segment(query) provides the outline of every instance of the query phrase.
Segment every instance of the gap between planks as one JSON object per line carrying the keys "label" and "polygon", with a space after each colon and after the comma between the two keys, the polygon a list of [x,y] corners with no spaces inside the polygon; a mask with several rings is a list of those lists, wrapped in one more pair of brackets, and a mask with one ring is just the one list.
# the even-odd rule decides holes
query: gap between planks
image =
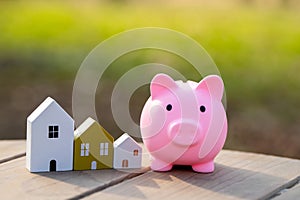
{"label": "gap between planks", "polygon": [[16,159],[21,157],[25,156],[26,141],[24,140],[0,140],[0,164]]}
{"label": "gap between planks", "polygon": [[[115,186],[116,186],[123,183],[121,182],[126,182],[132,179],[137,178],[143,175],[149,171],[150,171],[150,167],[145,167],[142,171],[135,173],[130,173],[124,177],[124,176],[116,179],[110,182],[103,185],[101,185],[95,188],[93,188],[82,193],[74,196],[68,199],[81,199],[110,188],[110,187]],[[298,185],[300,181],[300,175],[296,178],[292,179],[271,191],[269,193],[259,199],[271,199],[275,198],[282,196],[282,194],[286,194],[285,191],[287,192],[291,189],[292,189]],[[19,145],[19,141],[15,143],[13,141],[9,141],[9,143],[11,143],[10,147],[13,146],[15,147],[18,146],[18,148],[14,148],[13,147],[14,151],[5,148],[12,156],[5,155],[5,158],[3,155],[0,159],[0,164],[6,163],[6,162],[14,160],[18,158],[23,157],[26,155],[24,149],[25,151],[25,141],[24,143]],[[4,141],[2,142],[6,143],[8,142]],[[233,153],[235,152],[231,152],[231,154]],[[248,153],[246,154],[250,154],[252,153]],[[22,147],[23,145],[23,148],[19,148]]]}
{"label": "gap between planks", "polygon": [[141,172],[135,173],[130,173],[126,176],[125,177],[121,177],[117,179],[110,182],[87,191],[75,196],[67,199],[72,200],[76,200],[84,198],[89,196],[98,192],[100,192],[108,188],[119,184],[123,182],[140,176],[150,171],[151,170],[149,156],[144,153],[147,152],[143,143],[139,143],[141,146],[143,150],[142,166],[144,166],[144,167]]}
{"label": "gap between planks", "polygon": [[[25,156],[26,156],[25,147],[26,145],[24,140],[19,140],[17,141],[12,140],[8,141],[0,141],[0,148],[2,147],[4,154],[0,155],[0,165],[3,164],[7,163],[10,161],[14,162],[14,160],[16,160]],[[147,167],[142,167],[144,168],[142,170],[138,172],[128,173],[128,175],[120,177],[107,183],[91,189],[79,194],[69,198],[67,199],[81,199],[88,196],[101,191],[105,189],[136,177],[140,176],[149,171],[150,171],[149,163],[147,162],[143,162],[144,166],[146,165]],[[144,156],[143,160],[147,160],[148,159]],[[144,147],[145,146],[141,145],[143,147],[143,151],[145,151]]]}
{"label": "gap between planks", "polygon": [[282,196],[284,192],[288,192],[289,190],[293,190],[292,189],[297,187],[300,183],[300,176],[298,176],[298,177],[288,182],[280,187],[276,189],[268,195],[267,195],[261,199],[277,199],[275,198]]}
{"label": "gap between planks", "polygon": [[8,157],[1,160],[0,159],[0,164],[10,161],[11,161],[18,158],[22,157],[26,155],[25,151],[24,153],[20,153],[13,156]]}
{"label": "gap between planks", "polygon": [[119,184],[123,182],[131,179],[142,175],[149,171],[150,171],[150,167],[146,167],[142,172],[138,173],[131,173],[124,177],[120,177],[120,178],[115,180],[111,182],[100,186],[93,189],[87,191],[81,194],[75,196],[71,198],[68,199],[71,200],[76,200],[84,198],[93,194],[101,191],[105,189]]}
{"label": "gap between planks", "polygon": [[[300,174],[299,167],[299,161],[291,159],[272,156],[268,156],[260,154],[247,153],[223,150],[217,160],[216,172],[211,174],[199,174],[191,172],[189,169],[179,168],[166,173],[158,173],[148,172],[143,175],[119,184],[116,186],[107,188],[100,192],[87,196],[87,199],[122,199],[133,198],[137,199],[141,198],[160,199],[168,198],[171,199],[177,198],[204,199],[270,199],[273,194],[297,183]],[[290,167],[288,171],[286,167]]]}

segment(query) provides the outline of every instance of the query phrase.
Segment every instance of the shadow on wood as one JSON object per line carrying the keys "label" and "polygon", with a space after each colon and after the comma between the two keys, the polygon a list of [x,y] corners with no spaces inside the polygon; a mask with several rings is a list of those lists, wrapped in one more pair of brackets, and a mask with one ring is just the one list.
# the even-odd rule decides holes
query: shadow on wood
{"label": "shadow on wood", "polygon": [[190,167],[176,166],[172,171],[163,173],[159,172],[149,172],[142,176],[128,181],[117,186],[104,190],[100,193],[90,196],[91,199],[96,199],[99,197],[107,197],[124,199],[133,197],[141,199],[149,198],[153,199],[160,198],[165,198],[174,199],[184,197],[200,196],[204,198],[209,198],[213,197],[218,198],[222,197],[233,198],[253,199],[262,198],[268,189],[280,186],[282,182],[286,182],[289,180],[277,176],[255,171],[232,167],[221,164],[216,164],[216,169],[214,173],[206,174],[194,173]]}

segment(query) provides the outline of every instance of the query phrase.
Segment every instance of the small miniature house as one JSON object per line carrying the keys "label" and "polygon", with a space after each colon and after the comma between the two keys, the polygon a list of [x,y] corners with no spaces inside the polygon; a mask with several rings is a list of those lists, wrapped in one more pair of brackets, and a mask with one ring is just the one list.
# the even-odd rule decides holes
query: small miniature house
{"label": "small miniature house", "polygon": [[61,171],[73,170],[73,150],[74,128],[74,121],[54,99],[48,97],[27,119],[27,133],[26,156],[26,167],[31,172]]}
{"label": "small miniature house", "polygon": [[114,167],[115,169],[140,168],[141,166],[142,153],[142,149],[140,145],[131,137],[126,133],[125,132],[122,136],[117,139],[114,143]]}
{"label": "small miniature house", "polygon": [[101,125],[92,118],[88,118],[75,130],[74,147],[74,170],[83,170],[113,168],[113,157],[114,153],[113,144],[114,139]]}

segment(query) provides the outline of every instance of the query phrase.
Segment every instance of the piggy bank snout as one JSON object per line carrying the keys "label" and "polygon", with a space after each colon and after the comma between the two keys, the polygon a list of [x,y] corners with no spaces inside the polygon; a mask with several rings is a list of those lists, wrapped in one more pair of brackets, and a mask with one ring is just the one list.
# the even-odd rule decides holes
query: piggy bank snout
{"label": "piggy bank snout", "polygon": [[189,146],[198,143],[201,137],[201,127],[199,123],[195,121],[191,120],[177,120],[169,124],[167,134],[168,132],[168,136],[173,143],[183,146]]}

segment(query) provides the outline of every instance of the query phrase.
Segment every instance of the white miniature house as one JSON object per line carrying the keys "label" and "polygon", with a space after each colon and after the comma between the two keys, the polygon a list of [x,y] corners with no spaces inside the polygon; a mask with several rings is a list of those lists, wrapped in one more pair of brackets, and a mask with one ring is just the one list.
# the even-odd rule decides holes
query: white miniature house
{"label": "white miniature house", "polygon": [[140,145],[132,138],[126,133],[125,132],[122,136],[117,139],[114,143],[114,168],[116,169],[139,168],[141,167],[142,155],[142,149]]}
{"label": "white miniature house", "polygon": [[73,170],[73,151],[74,129],[74,122],[73,120],[56,101],[49,97],[27,118],[27,133],[26,156],[26,167],[31,172],[61,171]]}

